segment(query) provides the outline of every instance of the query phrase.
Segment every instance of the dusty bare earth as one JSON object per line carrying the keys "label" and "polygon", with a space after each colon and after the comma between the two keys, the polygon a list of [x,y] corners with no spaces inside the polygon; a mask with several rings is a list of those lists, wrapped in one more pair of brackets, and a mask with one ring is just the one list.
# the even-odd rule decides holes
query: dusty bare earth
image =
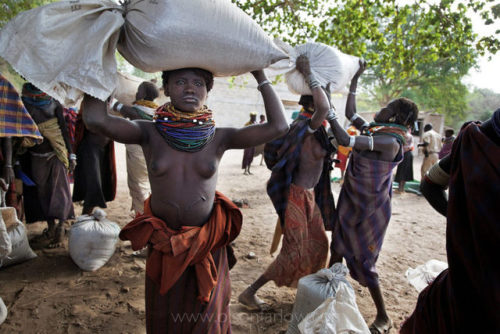
{"label": "dusty bare earth", "polygon": [[[113,257],[105,266],[95,272],[84,272],[77,267],[68,256],[67,247],[54,250],[43,249],[42,244],[33,242],[32,246],[38,255],[36,259],[6,268],[0,268],[0,294],[8,308],[9,313],[6,322],[0,326],[0,333],[145,333],[144,286],[145,258],[133,255],[129,243],[120,241]],[[277,288],[272,281],[262,288],[258,295],[273,307],[266,313],[249,312],[237,302],[237,295],[258,277],[273,260],[269,250],[276,220],[276,215],[264,188],[270,172],[264,166],[259,166],[260,157],[255,160],[252,168],[253,176],[242,176],[241,163],[242,151],[231,151],[226,154],[221,162],[218,189],[232,199],[247,199],[250,207],[242,209],[245,224],[235,246],[238,263],[231,272],[233,296],[231,302],[233,333],[280,333],[286,330],[296,291],[290,288]],[[427,203],[424,198],[411,194],[393,195],[393,214],[378,263],[381,282],[388,311],[397,328],[413,309],[417,298],[417,291],[406,282],[404,274],[408,267],[414,267],[433,258],[445,261],[445,219],[438,215]],[[117,200],[108,204],[108,218],[123,226],[129,221],[130,202],[126,180],[123,148],[119,144],[117,156],[122,158],[118,161],[119,179]],[[350,280],[356,291],[358,306],[369,325],[376,312],[367,290]],[[30,238],[40,233],[46,227],[44,222],[28,226]],[[336,201],[340,190],[338,184],[333,184]],[[256,259],[245,258],[250,251],[256,253]],[[419,172],[420,160],[415,160],[415,172]],[[81,213],[81,207],[76,205],[77,214]]]}

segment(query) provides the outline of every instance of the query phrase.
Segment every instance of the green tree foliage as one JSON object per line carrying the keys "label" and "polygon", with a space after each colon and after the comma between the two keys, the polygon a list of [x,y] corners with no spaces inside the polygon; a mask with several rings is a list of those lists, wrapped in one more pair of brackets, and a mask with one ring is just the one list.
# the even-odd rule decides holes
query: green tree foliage
{"label": "green tree foliage", "polygon": [[481,89],[477,88],[467,97],[468,107],[468,118],[471,120],[477,120],[484,121],[490,118],[493,113],[496,109],[500,108],[500,94],[494,92],[488,89]]}
{"label": "green tree foliage", "polygon": [[54,1],[55,0],[2,0],[2,3],[0,5],[0,28],[13,18],[18,14],[23,11],[29,10],[34,8]]}
{"label": "green tree foliage", "polygon": [[452,115],[463,115],[466,108],[465,98],[466,90],[460,80],[470,69],[476,65],[478,56],[486,53],[495,54],[499,48],[498,39],[494,36],[483,36],[478,38],[472,29],[472,24],[466,13],[468,9],[479,12],[487,25],[497,19],[500,10],[498,6],[488,7],[492,0],[480,1],[469,0],[465,1],[443,0],[435,4],[424,0],[416,0],[411,5],[389,0],[315,0],[311,1],[291,0],[231,0],[255,19],[267,32],[294,44],[298,44],[311,40],[335,46],[343,52],[365,58],[370,66],[362,78],[363,86],[379,105],[383,105],[397,96],[412,96],[424,104],[422,109],[432,109]]}

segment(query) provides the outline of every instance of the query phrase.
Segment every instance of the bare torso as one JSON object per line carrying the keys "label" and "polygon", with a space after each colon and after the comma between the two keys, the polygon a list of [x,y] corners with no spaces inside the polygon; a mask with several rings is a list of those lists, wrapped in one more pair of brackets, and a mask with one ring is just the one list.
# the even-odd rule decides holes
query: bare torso
{"label": "bare torso", "polygon": [[311,189],[315,187],[319,180],[322,172],[324,159],[327,153],[325,149],[322,148],[320,144],[312,134],[307,133],[304,138],[301,152],[299,165],[293,176],[293,183],[298,186],[307,189]]}
{"label": "bare torso", "polygon": [[178,151],[169,146],[156,129],[154,123],[140,121],[141,127],[147,135],[147,142],[142,145],[147,165],[152,194],[151,201],[151,208],[154,215],[166,222],[169,227],[177,229],[184,225],[189,226],[199,226],[205,223],[209,217],[213,208],[217,179],[218,166],[224,150],[219,149],[222,135],[224,129],[217,129],[214,139],[200,151],[192,153]]}

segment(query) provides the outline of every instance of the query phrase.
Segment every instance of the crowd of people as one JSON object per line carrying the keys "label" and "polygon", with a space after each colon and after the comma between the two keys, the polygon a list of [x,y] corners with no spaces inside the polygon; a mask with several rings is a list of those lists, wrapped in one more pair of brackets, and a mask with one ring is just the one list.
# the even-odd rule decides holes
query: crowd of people
{"label": "crowd of people", "polygon": [[[267,192],[276,211],[283,236],[282,248],[274,261],[237,299],[251,309],[264,310],[267,306],[256,294],[263,285],[272,280],[278,286],[296,286],[298,280],[327,266],[345,260],[352,278],[370,291],[377,313],[369,328],[372,333],[388,333],[394,326],[386,311],[376,266],[391,216],[393,170],[399,165],[395,180],[404,192],[404,182],[413,180],[413,131],[419,114],[417,104],[404,97],[393,100],[377,112],[371,124],[362,118],[356,111],[356,93],[358,82],[367,65],[362,59],[350,85],[344,114],[352,126],[348,131],[343,127],[331,102],[329,86],[322,87],[312,72],[307,56],[299,56],[296,66],[311,90],[311,95],[302,95],[298,103],[302,106],[297,118],[288,126],[280,99],[263,70],[252,71],[264,103],[265,113],[258,123],[254,112],[243,128],[216,127],[212,111],[204,104],[214,83],[212,73],[199,68],[186,68],[162,72],[162,88],[171,101],[161,106],[153,102],[160,94],[155,84],[145,81],[138,88],[134,104],[128,105],[85,95],[76,118],[68,122],[69,114],[60,103],[27,81],[20,96],[5,78],[0,76],[2,90],[10,94],[0,113],[15,112],[23,129],[15,133],[4,129],[2,133],[2,172],[0,186],[7,195],[6,205],[15,207],[27,223],[46,220],[48,227],[41,238],[50,239],[49,247],[60,247],[63,241],[65,223],[75,217],[73,202],[83,202],[82,214],[91,214],[96,206],[104,208],[116,195],[116,172],[113,141],[126,144],[127,175],[134,219],[121,230],[120,239],[130,241],[134,250],[148,249],[146,268],[146,328],[148,333],[231,333],[229,306],[231,290],[229,272],[236,262],[231,245],[241,230],[243,219],[239,208],[217,189],[218,167],[224,152],[231,149],[245,149],[242,167],[249,176],[255,147],[265,144],[264,159],[272,174],[267,184]],[[414,314],[403,324],[402,333],[457,333],[466,328],[473,332],[477,325],[473,320],[481,317],[485,334],[499,329],[495,307],[498,303],[498,273],[493,261],[498,234],[498,220],[490,215],[495,204],[494,196],[483,195],[498,193],[499,167],[500,109],[489,122],[464,125],[456,140],[450,130],[443,141],[430,124],[425,126],[421,145],[425,156],[421,170],[422,190],[433,206],[448,218],[447,245],[449,267],[420,296]],[[338,199],[334,199],[331,187],[331,173],[334,153],[341,152],[342,186]],[[178,321],[174,314],[202,315],[198,321]],[[22,198],[14,190],[14,174],[24,182]],[[471,156],[476,161],[485,161],[480,169],[470,166]],[[74,187],[72,195],[68,175],[73,172]],[[449,200],[443,192],[448,184],[450,188]],[[16,145],[11,138],[21,139]],[[328,126],[335,140],[328,135]],[[330,244],[326,232],[332,235]]]}

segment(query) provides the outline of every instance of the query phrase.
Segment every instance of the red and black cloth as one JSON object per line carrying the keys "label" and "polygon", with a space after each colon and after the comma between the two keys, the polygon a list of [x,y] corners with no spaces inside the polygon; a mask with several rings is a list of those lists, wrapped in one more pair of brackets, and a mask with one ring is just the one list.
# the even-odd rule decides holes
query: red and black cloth
{"label": "red and black cloth", "polygon": [[500,136],[500,108],[493,115],[492,121],[494,132],[487,136],[479,125],[474,123],[465,124],[452,147],[447,218],[446,245],[449,268],[443,272],[425,289],[420,293],[415,310],[403,325],[400,334],[417,333],[500,333],[500,320],[498,309],[500,302],[500,269],[498,258],[498,247],[500,240],[500,226],[498,194],[500,194],[500,147],[498,143]]}

